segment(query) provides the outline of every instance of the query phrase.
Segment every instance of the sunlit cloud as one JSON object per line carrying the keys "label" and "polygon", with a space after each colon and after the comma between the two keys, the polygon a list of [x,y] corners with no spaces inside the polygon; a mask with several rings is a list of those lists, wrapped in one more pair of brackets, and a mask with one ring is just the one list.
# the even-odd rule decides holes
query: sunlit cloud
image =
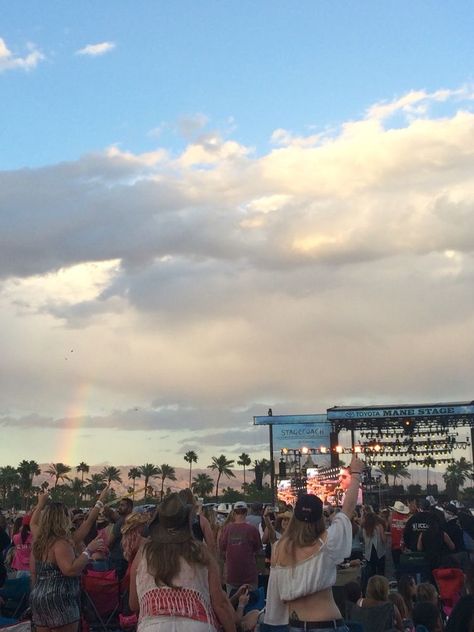
{"label": "sunlit cloud", "polygon": [[[329,133],[304,136],[279,131],[270,150],[260,154],[236,139],[199,128],[205,118],[188,128],[193,137],[176,155],[160,146],[141,154],[115,145],[73,161],[36,169],[0,172],[0,220],[0,323],[3,334],[0,397],[8,426],[38,424],[50,429],[69,424],[64,413],[79,381],[89,379],[88,411],[78,418],[85,427],[182,432],[189,446],[189,430],[201,431],[200,446],[218,447],[204,436],[207,428],[219,430],[218,441],[230,447],[251,445],[245,424],[270,406],[281,413],[322,412],[330,405],[369,401],[374,403],[439,400],[444,391],[451,400],[466,398],[472,387],[473,357],[472,344],[474,257],[474,118],[470,91],[414,91],[386,104],[374,104],[359,120],[349,120]],[[443,103],[443,116],[433,115],[431,104]],[[389,118],[402,112],[403,116],[394,128]],[[38,369],[47,350],[47,372]],[[36,410],[43,416],[39,423],[28,415]],[[75,352],[65,360],[64,348]]]}

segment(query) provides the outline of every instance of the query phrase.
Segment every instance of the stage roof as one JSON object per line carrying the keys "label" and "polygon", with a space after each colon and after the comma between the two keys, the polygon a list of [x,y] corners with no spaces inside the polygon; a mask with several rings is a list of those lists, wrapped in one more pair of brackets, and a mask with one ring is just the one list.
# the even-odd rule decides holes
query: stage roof
{"label": "stage roof", "polygon": [[336,406],[327,410],[328,421],[339,423],[349,426],[371,421],[383,421],[398,420],[410,418],[423,422],[438,421],[443,424],[456,426],[463,425],[474,425],[474,401],[461,402],[418,404],[395,404],[380,406]]}

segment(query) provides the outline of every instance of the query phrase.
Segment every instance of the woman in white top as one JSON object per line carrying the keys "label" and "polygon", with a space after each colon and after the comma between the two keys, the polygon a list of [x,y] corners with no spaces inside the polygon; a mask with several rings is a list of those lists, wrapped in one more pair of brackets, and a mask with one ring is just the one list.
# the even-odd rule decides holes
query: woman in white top
{"label": "woman in white top", "polygon": [[220,573],[214,557],[203,543],[194,538],[191,529],[191,506],[183,503],[175,492],[167,497],[159,507],[158,514],[150,526],[150,540],[138,551],[131,568],[129,604],[132,610],[139,611],[138,632],[216,632],[222,626],[223,632],[235,632],[235,616],[231,605],[221,587]]}
{"label": "woman in white top", "polygon": [[304,495],[299,498],[295,506],[294,514],[283,537],[273,548],[265,617],[264,622],[271,625],[284,625],[289,623],[291,632],[298,632],[303,629],[308,631],[315,630],[319,632],[326,629],[339,632],[343,632],[347,630],[332,594],[332,586],[336,583],[336,566],[351,554],[352,528],[350,519],[355,508],[361,475],[364,465],[354,454],[350,467],[352,478],[346,493],[342,509],[335,517],[330,527],[326,529],[323,514],[323,502],[315,495]]}

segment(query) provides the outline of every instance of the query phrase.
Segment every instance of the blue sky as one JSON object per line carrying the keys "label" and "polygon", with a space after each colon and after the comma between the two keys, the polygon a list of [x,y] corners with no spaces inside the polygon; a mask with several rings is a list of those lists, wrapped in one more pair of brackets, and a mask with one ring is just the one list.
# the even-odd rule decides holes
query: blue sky
{"label": "blue sky", "polygon": [[[73,159],[85,153],[117,143],[124,149],[139,152],[156,147],[157,139],[150,130],[161,129],[160,143],[172,149],[183,145],[175,124],[179,118],[201,113],[209,119],[209,125],[263,152],[274,130],[281,127],[303,134],[313,127],[319,131],[361,115],[370,104],[399,96],[411,89],[453,88],[472,80],[473,56],[472,26],[474,14],[473,3],[409,2],[198,2],[24,2],[20,0],[2,6],[2,37],[11,51],[22,56],[31,41],[46,57],[30,72],[7,71],[1,74],[2,111],[0,164],[4,169],[45,164]],[[116,47],[110,53],[95,57],[75,55],[85,45],[112,41]]]}
{"label": "blue sky", "polygon": [[0,30],[0,426],[7,429],[12,444],[0,443],[0,465],[26,460],[134,464],[167,461],[181,465],[183,451],[195,448],[205,460],[224,452],[233,458],[245,450],[255,458],[266,454],[266,435],[251,426],[252,417],[272,407],[275,414],[319,413],[334,405],[471,401],[474,366],[474,211],[473,2],[133,2],[129,1],[29,2],[2,2]]}

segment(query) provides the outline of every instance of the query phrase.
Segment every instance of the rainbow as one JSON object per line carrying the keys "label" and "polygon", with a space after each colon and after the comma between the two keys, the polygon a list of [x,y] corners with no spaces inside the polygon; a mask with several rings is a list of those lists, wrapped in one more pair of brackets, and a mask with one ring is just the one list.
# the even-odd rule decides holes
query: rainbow
{"label": "rainbow", "polygon": [[86,417],[87,404],[92,390],[92,386],[90,382],[84,382],[79,385],[69,406],[63,421],[62,429],[58,434],[58,439],[55,454],[57,455],[58,461],[71,466],[75,466],[82,460],[87,460],[87,455],[79,455],[76,451],[79,432],[82,428]]}

